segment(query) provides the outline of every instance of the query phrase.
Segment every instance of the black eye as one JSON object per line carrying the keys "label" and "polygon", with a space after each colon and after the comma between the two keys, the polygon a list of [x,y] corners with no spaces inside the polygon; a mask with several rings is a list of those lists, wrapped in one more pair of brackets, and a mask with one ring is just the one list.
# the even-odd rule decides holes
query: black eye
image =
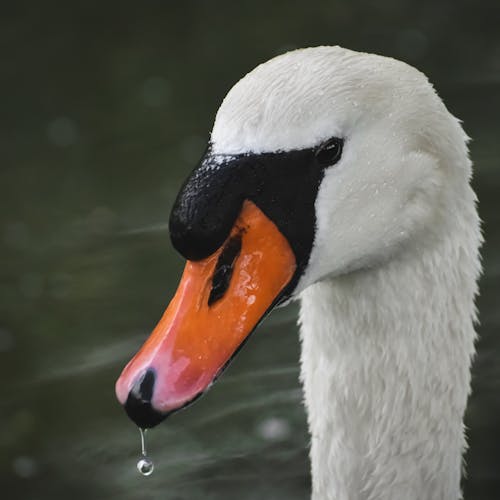
{"label": "black eye", "polygon": [[334,137],[334,138],[329,139],[320,145],[316,150],[315,155],[320,165],[325,166],[330,166],[336,163],[340,159],[342,151],[343,144],[343,140],[339,138]]}

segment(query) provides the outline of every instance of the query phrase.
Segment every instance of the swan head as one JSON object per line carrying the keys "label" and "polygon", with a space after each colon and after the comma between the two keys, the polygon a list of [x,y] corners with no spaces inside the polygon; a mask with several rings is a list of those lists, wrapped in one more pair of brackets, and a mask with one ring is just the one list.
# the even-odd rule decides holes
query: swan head
{"label": "swan head", "polygon": [[457,120],[450,115],[424,75],[402,62],[379,56],[354,52],[338,47],[319,47],[289,52],[260,65],[238,82],[229,92],[218,111],[206,153],[180,190],[169,220],[172,244],[188,261],[177,293],[149,340],[125,368],[116,385],[117,396],[133,420],[141,427],[150,427],[197,398],[212,384],[263,317],[275,306],[293,298],[313,283],[378,264],[409,247],[439,234],[452,191],[469,176],[465,137]]}

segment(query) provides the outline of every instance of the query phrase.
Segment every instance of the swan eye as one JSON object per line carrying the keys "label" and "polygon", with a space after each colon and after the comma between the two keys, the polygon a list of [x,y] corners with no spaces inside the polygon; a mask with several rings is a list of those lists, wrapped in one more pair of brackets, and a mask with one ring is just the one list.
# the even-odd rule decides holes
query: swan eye
{"label": "swan eye", "polygon": [[319,163],[324,166],[330,166],[336,163],[340,159],[342,151],[343,144],[343,140],[339,138],[334,137],[329,139],[320,145],[316,150],[315,155]]}

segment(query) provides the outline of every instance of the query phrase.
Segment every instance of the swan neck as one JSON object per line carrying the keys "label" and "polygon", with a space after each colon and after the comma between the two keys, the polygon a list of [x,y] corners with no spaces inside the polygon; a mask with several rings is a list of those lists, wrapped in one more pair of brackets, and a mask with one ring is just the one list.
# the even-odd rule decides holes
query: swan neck
{"label": "swan neck", "polygon": [[361,271],[313,285],[302,293],[300,318],[302,346],[301,371],[311,437],[311,454],[313,481],[313,496],[315,500],[437,499],[444,500],[461,498],[460,479],[464,446],[463,417],[470,385],[470,364],[474,349],[474,304],[476,268],[474,249],[448,239],[431,249],[419,249],[399,257],[376,269]]}

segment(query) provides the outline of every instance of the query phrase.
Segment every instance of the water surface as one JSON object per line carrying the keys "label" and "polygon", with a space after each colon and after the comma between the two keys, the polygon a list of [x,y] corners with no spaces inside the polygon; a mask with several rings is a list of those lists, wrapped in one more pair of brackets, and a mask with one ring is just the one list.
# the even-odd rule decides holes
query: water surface
{"label": "water surface", "polygon": [[474,185],[478,193],[486,240],[480,301],[481,326],[467,421],[469,439],[467,499],[497,499],[500,493],[500,353],[498,300],[500,277],[499,201],[500,173],[497,164],[500,98],[500,36],[496,25],[500,14],[497,2],[417,2],[384,0],[373,5],[366,2],[257,2],[186,2],[177,5],[90,1],[76,5],[26,2],[8,6],[0,20],[2,94],[0,192],[0,387],[0,485],[4,499],[108,498],[113,499],[306,499],[309,491],[308,438],[298,376],[298,346],[295,305],[275,312],[261,327],[214,389],[192,408],[173,417],[148,434],[148,450],[157,468],[150,478],[139,477],[135,465],[140,451],[136,430],[114,399],[114,382],[124,364],[144,340],[172,296],[184,262],[171,248],[165,224],[178,187],[203,152],[216,108],[231,85],[256,64],[292,47],[334,43],[399,57],[425,70],[452,111],[464,121],[475,165]]}

